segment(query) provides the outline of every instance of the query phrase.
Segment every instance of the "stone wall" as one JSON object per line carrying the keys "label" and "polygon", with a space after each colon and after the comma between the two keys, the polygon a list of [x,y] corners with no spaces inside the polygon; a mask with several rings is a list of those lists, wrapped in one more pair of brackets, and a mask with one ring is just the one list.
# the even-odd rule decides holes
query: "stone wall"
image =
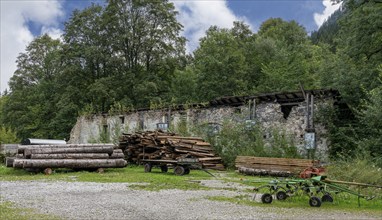
{"label": "stone wall", "polygon": [[[101,135],[106,133],[109,142],[117,142],[122,132],[130,133],[135,131],[144,130],[153,130],[157,129],[157,123],[163,123],[170,122],[170,126],[176,129],[182,120],[190,127],[195,125],[208,123],[219,127],[226,120],[234,122],[243,122],[250,119],[251,109],[247,103],[236,107],[222,105],[213,107],[190,108],[185,110],[147,110],[127,113],[123,115],[114,116],[102,115],[95,115],[91,117],[79,117],[76,124],[73,128],[71,134],[70,143],[81,143],[102,142]],[[272,140],[272,130],[284,131],[293,141],[302,155],[306,155],[304,138],[306,125],[306,106],[305,102],[301,102],[294,105],[282,105],[277,102],[261,102],[256,104],[253,121],[263,127],[265,140]],[[316,154],[323,158],[327,157],[328,142],[325,137],[326,131],[325,127],[315,122],[316,144]],[[319,106],[332,105],[334,100],[326,98],[321,100],[316,99],[314,107],[316,111]]]}

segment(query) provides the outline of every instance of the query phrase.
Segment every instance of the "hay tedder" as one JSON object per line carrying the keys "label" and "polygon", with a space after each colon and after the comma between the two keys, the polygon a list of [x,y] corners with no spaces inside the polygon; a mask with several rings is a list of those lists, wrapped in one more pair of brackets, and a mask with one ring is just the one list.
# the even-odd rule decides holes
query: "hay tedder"
{"label": "hay tedder", "polygon": [[[254,189],[256,193],[253,197],[254,200],[258,192],[263,192],[261,199],[262,203],[272,203],[274,197],[278,200],[284,200],[291,196],[301,192],[309,196],[309,205],[313,207],[320,207],[323,202],[333,202],[333,194],[343,193],[347,193],[358,196],[358,204],[360,207],[360,198],[368,200],[372,199],[376,196],[371,196],[371,197],[360,194],[360,187],[369,187],[382,188],[382,186],[379,186],[367,184],[350,182],[339,181],[326,179],[326,176],[315,176],[310,178],[304,179],[274,179],[261,186]],[[343,185],[353,185],[358,186],[358,192],[354,191]]]}

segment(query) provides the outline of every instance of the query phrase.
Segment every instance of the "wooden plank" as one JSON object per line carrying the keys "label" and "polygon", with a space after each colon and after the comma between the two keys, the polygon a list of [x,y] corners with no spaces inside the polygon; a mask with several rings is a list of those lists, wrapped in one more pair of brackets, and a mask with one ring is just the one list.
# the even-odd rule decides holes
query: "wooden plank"
{"label": "wooden plank", "polygon": [[157,138],[160,139],[177,140],[175,139],[182,140],[195,140],[204,141],[204,139],[200,137],[190,137],[174,136],[159,136],[158,134]]}
{"label": "wooden plank", "polygon": [[260,157],[242,156],[238,156],[235,161],[235,166],[239,169],[246,168],[256,170],[266,170],[267,172],[274,171],[284,171],[293,172],[300,171],[308,167],[313,166],[319,163],[319,161],[315,161],[307,159],[282,158],[274,158]]}
{"label": "wooden plank", "polygon": [[221,159],[221,157],[209,157],[205,158],[199,158],[199,161],[214,161],[215,160],[220,161]]}

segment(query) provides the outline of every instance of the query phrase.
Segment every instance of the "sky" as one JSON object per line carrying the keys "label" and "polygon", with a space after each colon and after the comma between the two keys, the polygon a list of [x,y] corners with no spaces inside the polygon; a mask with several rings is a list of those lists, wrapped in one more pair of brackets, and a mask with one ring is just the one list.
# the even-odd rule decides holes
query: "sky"
{"label": "sky", "polygon": [[[186,47],[187,51],[191,53],[198,47],[199,39],[204,36],[206,30],[213,25],[224,28],[228,28],[232,27],[233,21],[243,21],[251,27],[252,31],[257,32],[262,22],[270,18],[281,18],[287,21],[295,20],[304,27],[309,34],[318,29],[327,18],[336,10],[341,6],[333,4],[328,0],[170,0],[175,6],[177,11],[179,11],[178,20],[184,27],[182,34],[188,39]],[[81,10],[91,5],[92,3],[105,4],[105,0],[0,0],[0,33],[1,65],[0,76],[0,94],[6,90],[9,90],[8,82],[17,67],[16,61],[19,54],[25,52],[25,48],[34,38],[46,33],[50,35],[53,39],[58,39],[63,33],[64,24],[75,9]]]}

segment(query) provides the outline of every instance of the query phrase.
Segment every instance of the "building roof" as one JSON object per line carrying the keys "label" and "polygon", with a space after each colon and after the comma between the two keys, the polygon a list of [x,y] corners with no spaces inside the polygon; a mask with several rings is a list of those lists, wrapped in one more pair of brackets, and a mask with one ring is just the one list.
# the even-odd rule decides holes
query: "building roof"
{"label": "building roof", "polygon": [[318,89],[320,90],[315,90],[295,91],[285,92],[269,93],[265,93],[257,95],[249,96],[233,96],[223,97],[213,100],[209,101],[210,106],[228,105],[231,106],[239,106],[244,104],[250,100],[254,99],[258,102],[277,102],[281,104],[295,104],[301,102],[305,100],[304,94],[312,94],[316,98],[330,98],[339,99],[340,95],[339,91],[334,89]]}
{"label": "building roof", "polygon": [[[282,105],[296,105],[301,102],[305,101],[304,94],[312,94],[316,98],[320,99],[325,98],[332,98],[336,101],[340,101],[340,94],[338,90],[334,89],[317,89],[315,90],[293,91],[270,93],[264,93],[255,95],[243,96],[228,96],[215,99],[205,103],[186,104],[182,104],[175,106],[170,109],[175,110],[182,110],[190,108],[206,108],[222,106],[230,106],[234,107],[241,106],[247,103],[251,100],[255,99],[257,103],[264,102],[277,102]],[[151,110],[153,109],[147,108],[141,108],[136,110],[138,112]],[[168,109],[168,107],[164,107],[166,108],[156,110],[161,110]],[[103,114],[107,116],[107,113]]]}

